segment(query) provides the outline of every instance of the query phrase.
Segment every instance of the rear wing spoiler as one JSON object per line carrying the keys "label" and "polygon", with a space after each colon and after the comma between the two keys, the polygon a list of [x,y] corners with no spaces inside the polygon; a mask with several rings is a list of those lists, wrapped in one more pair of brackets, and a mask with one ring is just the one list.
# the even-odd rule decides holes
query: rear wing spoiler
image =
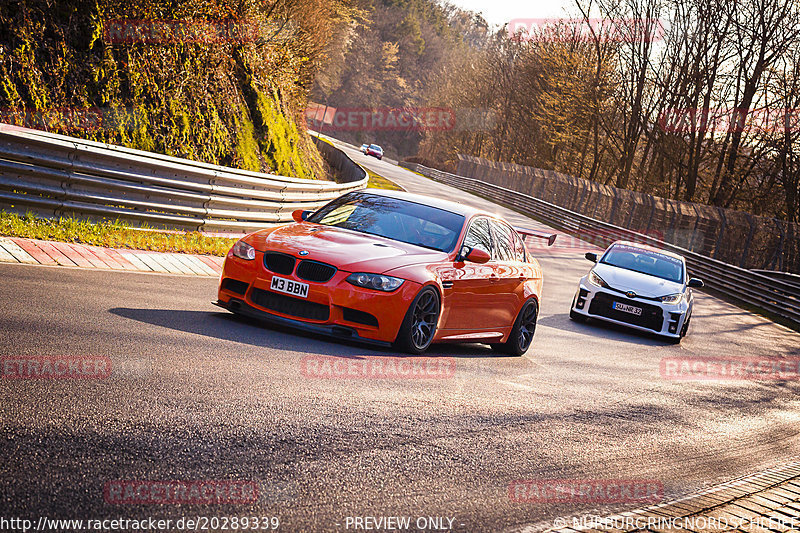
{"label": "rear wing spoiler", "polygon": [[523,237],[523,242],[526,241],[528,236],[544,239],[548,240],[548,246],[552,246],[556,240],[557,234],[552,234],[535,230],[524,228],[515,227],[514,229]]}

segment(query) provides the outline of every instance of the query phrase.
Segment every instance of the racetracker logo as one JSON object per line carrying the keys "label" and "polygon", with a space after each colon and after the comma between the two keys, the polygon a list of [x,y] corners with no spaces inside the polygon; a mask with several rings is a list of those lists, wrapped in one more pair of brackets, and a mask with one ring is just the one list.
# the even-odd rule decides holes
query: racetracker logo
{"label": "racetracker logo", "polygon": [[304,357],[301,361],[301,372],[304,377],[318,379],[448,379],[454,377],[456,366],[455,358],[447,357],[388,357],[374,356],[354,358],[309,355]]}
{"label": "racetracker logo", "polygon": [[135,504],[245,504],[257,502],[259,495],[258,483],[246,481],[211,480],[199,481],[149,481],[119,480],[107,482],[104,487],[104,499],[107,503],[115,505]]}
{"label": "racetracker logo", "polygon": [[521,480],[512,482],[509,487],[509,497],[513,502],[529,503],[556,502],[599,503],[654,503],[662,501],[664,496],[663,484],[659,481],[646,479],[634,480],[610,479],[544,479],[542,480]]}
{"label": "racetracker logo", "polygon": [[306,116],[311,125],[322,124],[327,129],[332,129],[340,131],[445,131],[454,129],[456,125],[456,116],[452,109],[442,107],[372,108],[350,108],[346,107],[330,108],[322,108],[316,106],[306,109]]}
{"label": "racetracker logo", "polygon": [[0,358],[3,379],[104,379],[110,376],[112,367],[110,358],[102,356],[21,356],[17,357],[6,357]]}
{"label": "racetracker logo", "polygon": [[508,33],[523,41],[568,42],[578,41],[593,42],[598,39],[602,42],[653,42],[663,40],[665,31],[662,21],[657,19],[623,18],[616,19],[600,18],[521,18],[508,21]]}
{"label": "racetracker logo", "polygon": [[796,380],[800,377],[800,359],[794,359],[746,358],[682,357],[668,357],[660,360],[660,373],[662,378],[670,380],[704,381],[735,380],[765,381]]}

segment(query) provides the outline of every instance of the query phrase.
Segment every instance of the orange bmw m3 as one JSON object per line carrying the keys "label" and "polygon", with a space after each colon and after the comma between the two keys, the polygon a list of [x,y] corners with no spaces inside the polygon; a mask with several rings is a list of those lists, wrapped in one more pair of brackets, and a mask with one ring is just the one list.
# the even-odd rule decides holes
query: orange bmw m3
{"label": "orange bmw m3", "polygon": [[459,204],[403,192],[370,190],[347,193],[316,211],[295,211],[292,224],[252,232],[236,243],[226,256],[216,304],[236,313],[303,330],[398,348],[419,355],[435,342],[482,342],[506,354],[521,355],[529,348],[535,330],[542,288],[542,273],[539,263],[528,253],[520,233],[553,241],[556,236],[525,230],[516,230],[497,216]]}

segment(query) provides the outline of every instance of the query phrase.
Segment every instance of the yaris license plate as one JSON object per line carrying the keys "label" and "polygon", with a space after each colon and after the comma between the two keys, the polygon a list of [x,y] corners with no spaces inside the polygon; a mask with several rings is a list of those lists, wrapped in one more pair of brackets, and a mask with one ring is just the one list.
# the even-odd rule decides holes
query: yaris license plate
{"label": "yaris license plate", "polygon": [[273,275],[271,282],[271,290],[303,298],[307,298],[309,291],[309,286],[308,284],[274,276]]}
{"label": "yaris license plate", "polygon": [[618,302],[613,302],[613,309],[640,316],[642,313],[642,308]]}

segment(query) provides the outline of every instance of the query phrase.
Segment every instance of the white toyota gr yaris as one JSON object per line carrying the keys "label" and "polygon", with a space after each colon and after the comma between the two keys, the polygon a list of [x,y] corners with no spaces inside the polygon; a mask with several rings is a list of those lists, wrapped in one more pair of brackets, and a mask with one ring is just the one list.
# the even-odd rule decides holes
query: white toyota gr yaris
{"label": "white toyota gr yaris", "polygon": [[585,257],[597,264],[581,279],[570,310],[570,318],[577,321],[593,318],[660,335],[678,344],[687,332],[693,308],[692,287],[702,287],[704,283],[700,279],[688,277],[685,260],[682,256],[652,247],[625,241],[617,241],[608,247],[598,260],[597,254],[588,252]]}

